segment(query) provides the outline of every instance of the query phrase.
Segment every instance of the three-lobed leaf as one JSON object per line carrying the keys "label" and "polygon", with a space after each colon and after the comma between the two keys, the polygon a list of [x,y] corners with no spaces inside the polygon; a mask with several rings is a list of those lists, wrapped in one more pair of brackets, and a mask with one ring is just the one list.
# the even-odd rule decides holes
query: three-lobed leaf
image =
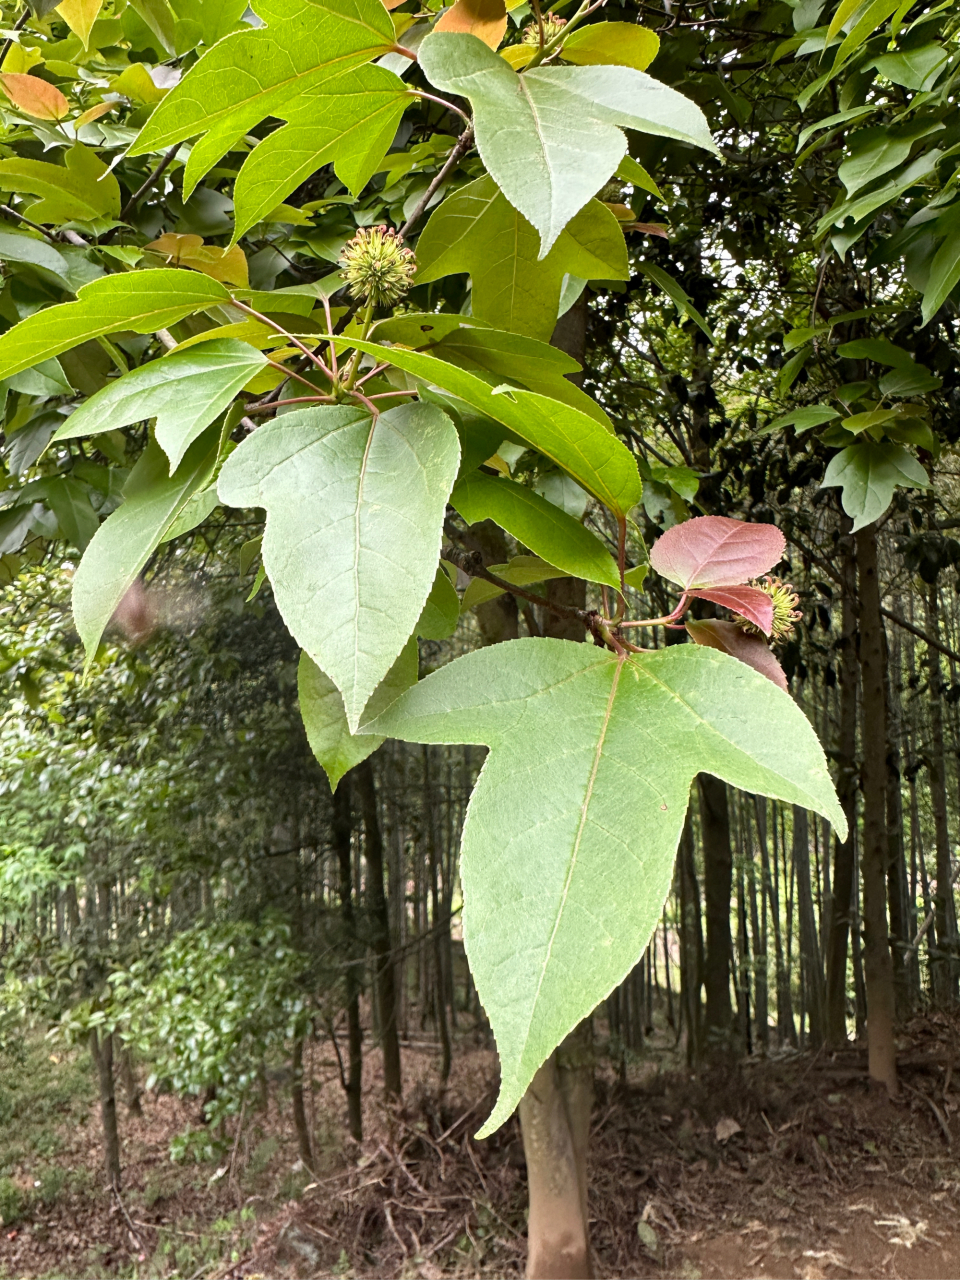
{"label": "three-lobed leaf", "polygon": [[857,531],[879,518],[888,508],[896,487],[929,488],[930,481],[926,471],[910,452],[898,444],[880,444],[863,440],[849,446],[833,456],[828,464],[821,488],[840,486],[843,509],[853,520],[853,530]]}
{"label": "three-lobed leaf", "polygon": [[620,658],[592,647],[550,639],[524,639],[468,654],[429,676],[364,726],[366,730],[418,742],[485,744],[491,749],[464,824],[461,861],[464,937],[473,976],[496,1037],[501,1061],[501,1095],[481,1134],[493,1132],[515,1108],[540,1065],[569,1032],[628,974],[642,955],[669,891],[692,779],[704,771],[742,788],[822,812],[842,834],[846,827],[819,742],[805,717],[788,696],[742,662],[704,647],[682,646]]}
{"label": "three-lobed leaf", "polygon": [[466,97],[473,107],[476,143],[485,167],[508,200],[541,233],[540,258],[546,257],[566,224],[615,172],[627,150],[623,127],[716,150],[701,109],[676,91],[633,68],[601,66],[539,67],[518,75],[507,62],[475,36],[434,32],[423,41],[417,56],[429,80],[442,91]]}
{"label": "three-lobed leaf", "polygon": [[459,466],[459,442],[453,422],[436,406],[414,403],[390,409],[374,421],[365,410],[351,407],[321,407],[284,414],[247,437],[226,462],[218,480],[219,497],[228,506],[265,508],[267,516],[261,554],[279,609],[293,637],[342,693],[349,729],[354,733],[362,710],[411,635],[434,583],[446,503]]}
{"label": "three-lobed leaf", "polygon": [[395,42],[393,22],[380,0],[256,0],[256,11],[266,26],[231,33],[206,52],[172,92],[160,103],[131,148],[132,154],[163,150],[176,142],[203,135],[192,151],[184,176],[184,197],[189,195],[199,180],[227,151],[269,115],[282,116],[284,108],[324,83],[370,61],[387,51]]}

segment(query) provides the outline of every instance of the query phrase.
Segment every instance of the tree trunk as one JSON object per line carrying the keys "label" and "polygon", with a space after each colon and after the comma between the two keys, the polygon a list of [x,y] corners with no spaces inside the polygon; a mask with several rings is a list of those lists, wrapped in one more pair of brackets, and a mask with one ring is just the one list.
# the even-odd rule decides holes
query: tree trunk
{"label": "tree trunk", "polygon": [[124,1047],[119,1037],[115,1037],[114,1052],[119,1061],[119,1069],[124,1091],[128,1113],[137,1116],[142,1116],[141,1091],[137,1078],[132,1051],[129,1047]]}
{"label": "tree trunk", "polygon": [[296,1037],[293,1046],[291,1095],[294,1124],[297,1136],[300,1159],[305,1167],[311,1174],[315,1174],[315,1164],[305,1106],[303,1084],[303,1037]]}
{"label": "tree trunk", "polygon": [[809,1040],[811,1048],[818,1049],[824,1043],[825,1025],[825,992],[812,890],[809,853],[809,831],[807,810],[795,805],[793,809],[793,858],[797,881],[800,932],[801,966],[809,1023]]}
{"label": "tree trunk", "polygon": [[108,1185],[112,1188],[119,1190],[121,1183],[120,1150],[113,1066],[113,1039],[110,1034],[100,1035],[95,1027],[90,1033],[90,1048],[97,1074],[101,1114],[104,1162]]}
{"label": "tree trunk", "polygon": [[733,945],[730,924],[730,911],[733,863],[730,830],[727,785],[711,775],[701,774],[699,780],[701,832],[704,858],[704,886],[706,929],[706,944],[704,968],[704,984],[706,997],[704,1017],[704,1046],[707,1055],[725,1057],[735,1051],[730,984]]}
{"label": "tree trunk", "polygon": [[856,563],[851,520],[845,516],[840,519],[843,535],[840,540],[842,588],[842,607],[840,649],[840,699],[839,732],[835,757],[837,762],[837,793],[849,827],[846,841],[834,840],[834,860],[826,949],[826,1037],[829,1044],[836,1046],[844,1044],[847,1038],[847,962],[854,869],[857,792],[857,701],[858,667],[856,648]]}
{"label": "tree trunk", "polygon": [[377,991],[384,1070],[384,1091],[387,1098],[400,1098],[402,1091],[401,1065],[398,1027],[395,972],[390,933],[389,916],[384,885],[383,846],[373,771],[368,759],[355,768],[360,792],[364,827],[364,847],[367,865],[367,893],[373,928]]}
{"label": "tree trunk", "polygon": [[892,1097],[897,1093],[896,1051],[894,1037],[895,1005],[892,958],[889,946],[886,901],[888,843],[885,818],[887,797],[886,720],[883,630],[877,554],[876,527],[874,523],[856,534],[860,606],[860,662],[863,703],[862,722],[863,759],[862,782],[864,813],[861,860],[864,936],[864,974],[867,1008],[868,1068],[871,1079],[883,1084]]}
{"label": "tree trunk", "polygon": [[[957,926],[954,899],[951,887],[951,857],[946,796],[942,701],[942,678],[939,652],[928,645],[930,739],[927,760],[936,844],[936,890],[933,896],[935,915],[936,951],[932,974],[933,996],[940,1007],[957,1001],[958,995],[957,946]],[[935,637],[939,634],[939,605],[937,589],[934,585],[927,593],[925,618],[928,634]]]}
{"label": "tree trunk", "polygon": [[438,858],[435,816],[435,800],[431,788],[429,746],[422,746],[424,797],[424,816],[428,849],[432,921],[432,950],[435,974],[434,995],[435,1008],[441,1043],[441,1085],[445,1087],[449,1079],[452,1059],[450,1032],[447,1017],[447,994],[448,984],[446,979],[442,933],[443,921],[440,904]]}
{"label": "tree trunk", "polygon": [[593,1275],[589,1236],[587,1154],[593,1093],[593,1064],[589,1018],[570,1034],[538,1071],[518,1107],[528,1174],[529,1212],[527,1277],[531,1280],[588,1280]]}
{"label": "tree trunk", "polygon": [[694,841],[691,818],[688,812],[681,839],[679,852],[681,996],[687,1031],[686,1055],[688,1065],[693,1065],[700,1060],[702,1052],[703,1018],[701,998],[704,960],[700,894],[694,855]]}
{"label": "tree trunk", "polygon": [[348,1107],[348,1123],[351,1136],[358,1142],[362,1140],[362,1032],[359,1008],[360,979],[358,950],[353,902],[351,857],[352,835],[351,778],[349,772],[340,782],[333,799],[333,838],[338,858],[341,912],[346,938],[348,961],[346,976],[346,1006],[348,1029],[348,1066],[344,1081]]}

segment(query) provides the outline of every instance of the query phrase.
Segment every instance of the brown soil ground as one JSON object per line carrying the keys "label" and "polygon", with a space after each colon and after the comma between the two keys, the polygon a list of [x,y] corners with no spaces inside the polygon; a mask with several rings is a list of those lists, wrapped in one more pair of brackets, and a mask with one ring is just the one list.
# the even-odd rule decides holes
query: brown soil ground
{"label": "brown soil ground", "polygon": [[[460,1048],[447,1091],[436,1088],[436,1053],[427,1047],[404,1052],[407,1092],[403,1113],[392,1116],[370,1100],[362,1145],[344,1138],[345,1110],[334,1067],[318,1045],[311,1065],[318,1168],[312,1177],[298,1165],[288,1100],[279,1086],[268,1111],[249,1115],[210,1162],[174,1165],[169,1141],[189,1125],[197,1129],[197,1103],[146,1095],[143,1118],[124,1117],[125,1182],[122,1201],[97,1191],[99,1151],[96,1108],[63,1123],[56,1162],[71,1175],[50,1204],[38,1199],[0,1235],[0,1274],[9,1277],[179,1276],[186,1280],[238,1280],[246,1278],[521,1276],[524,1262],[525,1170],[516,1121],[482,1144],[471,1137],[492,1100],[496,1057],[488,1050]],[[901,1055],[902,1097],[892,1103],[866,1086],[863,1054],[854,1047],[840,1054],[789,1054],[698,1076],[643,1060],[622,1081],[600,1068],[591,1156],[591,1200],[598,1277],[760,1278],[887,1277],[946,1280],[960,1277],[960,1021],[927,1018],[908,1027]],[[366,1065],[368,1098],[376,1099],[378,1062],[372,1052]],[[28,1189],[39,1171],[24,1164],[15,1176]]]}

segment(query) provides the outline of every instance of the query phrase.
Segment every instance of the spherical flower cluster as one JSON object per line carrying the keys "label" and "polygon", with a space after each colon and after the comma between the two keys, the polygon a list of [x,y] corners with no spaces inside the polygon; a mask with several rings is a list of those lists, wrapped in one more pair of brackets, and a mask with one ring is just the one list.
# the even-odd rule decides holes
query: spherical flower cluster
{"label": "spherical flower cluster", "polygon": [[393,229],[382,225],[360,228],[354,238],[346,244],[341,255],[342,277],[349,286],[349,294],[355,299],[372,303],[375,307],[395,305],[410,288],[416,269],[414,252],[403,246]]}
{"label": "spherical flower cluster", "polygon": [[[799,598],[792,584],[785,583],[780,579],[767,575],[763,582],[755,582],[751,584],[769,596],[773,604],[773,619],[770,639],[774,641],[781,641],[791,637],[794,630],[794,623],[803,618],[802,611],[798,610]],[[763,634],[756,626],[739,616],[736,624],[746,633],[759,635]]]}
{"label": "spherical flower cluster", "polygon": [[[566,24],[566,20],[551,13],[547,13],[543,18],[543,24],[544,44],[547,44],[557,36]],[[525,45],[540,46],[540,36],[538,24],[534,23],[525,28],[521,38],[521,43]]]}

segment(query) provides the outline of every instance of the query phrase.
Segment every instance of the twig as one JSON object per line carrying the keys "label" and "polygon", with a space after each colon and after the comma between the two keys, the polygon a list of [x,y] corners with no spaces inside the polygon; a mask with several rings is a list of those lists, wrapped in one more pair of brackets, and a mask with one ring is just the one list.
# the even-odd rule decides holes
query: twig
{"label": "twig", "polygon": [[916,1096],[922,1099],[931,1109],[945,1138],[948,1148],[952,1150],[952,1134],[942,1113],[932,1098],[922,1091],[908,1084],[902,1080],[903,1087]]}
{"label": "twig", "polygon": [[[28,4],[23,12],[17,20],[12,29],[13,32],[19,32],[25,25],[31,14],[31,10]],[[14,36],[10,35],[5,41],[0,51],[0,69],[2,69],[2,65],[12,46],[15,42]]]}
{"label": "twig", "polygon": [[50,240],[51,242],[56,243],[58,238],[55,234],[50,232],[45,228],[33,222],[11,207],[5,204],[0,204],[0,212],[6,213],[32,229],[39,232]]}
{"label": "twig", "polygon": [[111,1189],[121,1213],[140,1251],[146,1253],[146,1247],[142,1238],[136,1228],[134,1221],[130,1216],[123,1202],[118,1189],[116,1185],[112,1185]]}
{"label": "twig", "polygon": [[[904,955],[917,950],[923,938],[934,921],[935,915],[935,908],[931,908],[912,942],[904,950]],[[953,870],[947,891],[949,893],[960,878],[960,861]]]}
{"label": "twig", "polygon": [[882,607],[879,613],[901,628],[921,639],[929,646],[937,650],[955,661],[960,662],[960,653],[950,648],[913,624]]}
{"label": "twig", "polygon": [[402,242],[419,220],[436,191],[447,176],[456,166],[472,144],[474,131],[471,123],[464,131],[451,151],[447,160],[431,182],[397,235],[397,241]]}
{"label": "twig", "polygon": [[177,143],[166,152],[160,162],[148,176],[139,189],[134,193],[123,207],[119,215],[119,221],[125,222],[135,209],[140,199],[154,184],[163,173],[176,156],[181,144]]}
{"label": "twig", "polygon": [[559,616],[577,619],[592,631],[598,616],[595,612],[555,603],[504,580],[489,572],[482,563],[481,553],[448,546],[441,551],[441,557],[472,577],[478,577],[498,587],[503,591],[548,609]]}

